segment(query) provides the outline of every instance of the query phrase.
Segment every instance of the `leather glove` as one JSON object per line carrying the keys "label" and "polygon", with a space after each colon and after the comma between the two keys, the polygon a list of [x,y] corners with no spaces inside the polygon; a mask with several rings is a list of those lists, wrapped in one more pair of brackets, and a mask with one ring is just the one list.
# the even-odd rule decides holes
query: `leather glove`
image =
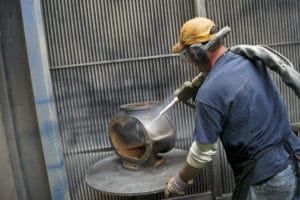
{"label": "leather glove", "polygon": [[179,173],[178,175],[174,177],[169,180],[166,187],[164,191],[164,196],[165,198],[169,198],[171,194],[183,195],[185,194],[185,190],[190,187],[193,183],[193,180],[189,181],[188,183],[184,181],[184,180],[180,178]]}
{"label": "leather glove", "polygon": [[192,98],[195,99],[199,88],[194,87],[192,83],[193,82],[186,81],[188,82],[184,82],[184,84],[175,90],[174,95],[177,97],[179,101],[183,101],[183,102],[187,101]]}
{"label": "leather glove", "polygon": [[193,99],[195,99],[198,91],[200,87],[204,81],[207,76],[207,73],[201,73],[194,77],[192,81],[188,81],[184,82],[184,84],[175,90],[174,95],[179,99],[177,100],[185,102],[192,98]]}

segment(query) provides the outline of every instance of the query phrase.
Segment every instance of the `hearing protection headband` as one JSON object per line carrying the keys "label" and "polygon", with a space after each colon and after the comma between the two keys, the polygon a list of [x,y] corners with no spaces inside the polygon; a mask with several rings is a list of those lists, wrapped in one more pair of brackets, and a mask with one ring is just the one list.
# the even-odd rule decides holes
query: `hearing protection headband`
{"label": "hearing protection headband", "polygon": [[185,60],[191,61],[195,63],[195,64],[199,64],[199,65],[207,63],[208,60],[207,55],[207,51],[219,40],[223,38],[231,31],[230,27],[226,26],[216,33],[215,37],[211,40],[205,44],[199,43],[192,44],[191,46],[185,48],[180,52],[180,56]]}

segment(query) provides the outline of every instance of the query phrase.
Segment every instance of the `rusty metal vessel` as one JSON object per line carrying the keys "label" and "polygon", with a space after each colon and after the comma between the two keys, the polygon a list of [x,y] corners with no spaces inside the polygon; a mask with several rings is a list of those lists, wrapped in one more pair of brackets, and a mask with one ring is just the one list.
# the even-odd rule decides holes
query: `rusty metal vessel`
{"label": "rusty metal vessel", "polygon": [[121,158],[122,164],[127,170],[138,170],[144,166],[159,166],[165,161],[160,153],[164,153],[170,151],[174,146],[176,138],[176,129],[169,117],[166,115],[161,116],[158,120],[153,120],[158,116],[161,109],[160,102],[152,101],[150,102],[143,102],[127,104],[120,107],[121,113],[111,118],[109,126],[109,137],[116,154]]}

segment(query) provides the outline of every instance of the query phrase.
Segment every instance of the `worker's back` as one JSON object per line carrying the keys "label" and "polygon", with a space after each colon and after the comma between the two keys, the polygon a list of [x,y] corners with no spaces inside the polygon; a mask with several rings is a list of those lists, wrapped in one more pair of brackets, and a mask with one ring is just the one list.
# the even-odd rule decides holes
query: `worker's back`
{"label": "worker's back", "polygon": [[[199,132],[205,132],[206,135],[211,134],[209,140],[214,140],[219,136],[222,141],[226,151],[228,159],[233,167],[237,165],[243,156],[250,158],[256,157],[260,152],[265,151],[263,156],[257,161],[255,170],[252,179],[252,183],[257,183],[276,174],[285,168],[288,164],[288,154],[281,143],[284,139],[291,131],[290,125],[285,104],[282,98],[265,67],[258,63],[253,63],[241,56],[235,54],[231,52],[228,52],[219,59],[209,74],[206,80],[201,87],[197,95],[198,107],[208,107],[214,123],[208,122],[200,116],[201,120],[197,120],[197,113],[195,122],[202,121],[204,128]],[[234,170],[235,175],[239,175],[239,170]],[[198,138],[201,142],[204,138]],[[202,141],[212,143],[213,141]]]}

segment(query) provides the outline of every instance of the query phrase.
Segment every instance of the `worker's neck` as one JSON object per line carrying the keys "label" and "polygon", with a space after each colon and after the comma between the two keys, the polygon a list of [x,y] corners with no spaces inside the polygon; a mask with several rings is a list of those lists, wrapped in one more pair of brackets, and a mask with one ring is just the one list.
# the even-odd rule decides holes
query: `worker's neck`
{"label": "worker's neck", "polygon": [[224,55],[227,50],[227,48],[226,47],[222,45],[222,46],[217,49],[213,52],[208,52],[209,62],[212,69],[213,67],[216,63],[219,58]]}

